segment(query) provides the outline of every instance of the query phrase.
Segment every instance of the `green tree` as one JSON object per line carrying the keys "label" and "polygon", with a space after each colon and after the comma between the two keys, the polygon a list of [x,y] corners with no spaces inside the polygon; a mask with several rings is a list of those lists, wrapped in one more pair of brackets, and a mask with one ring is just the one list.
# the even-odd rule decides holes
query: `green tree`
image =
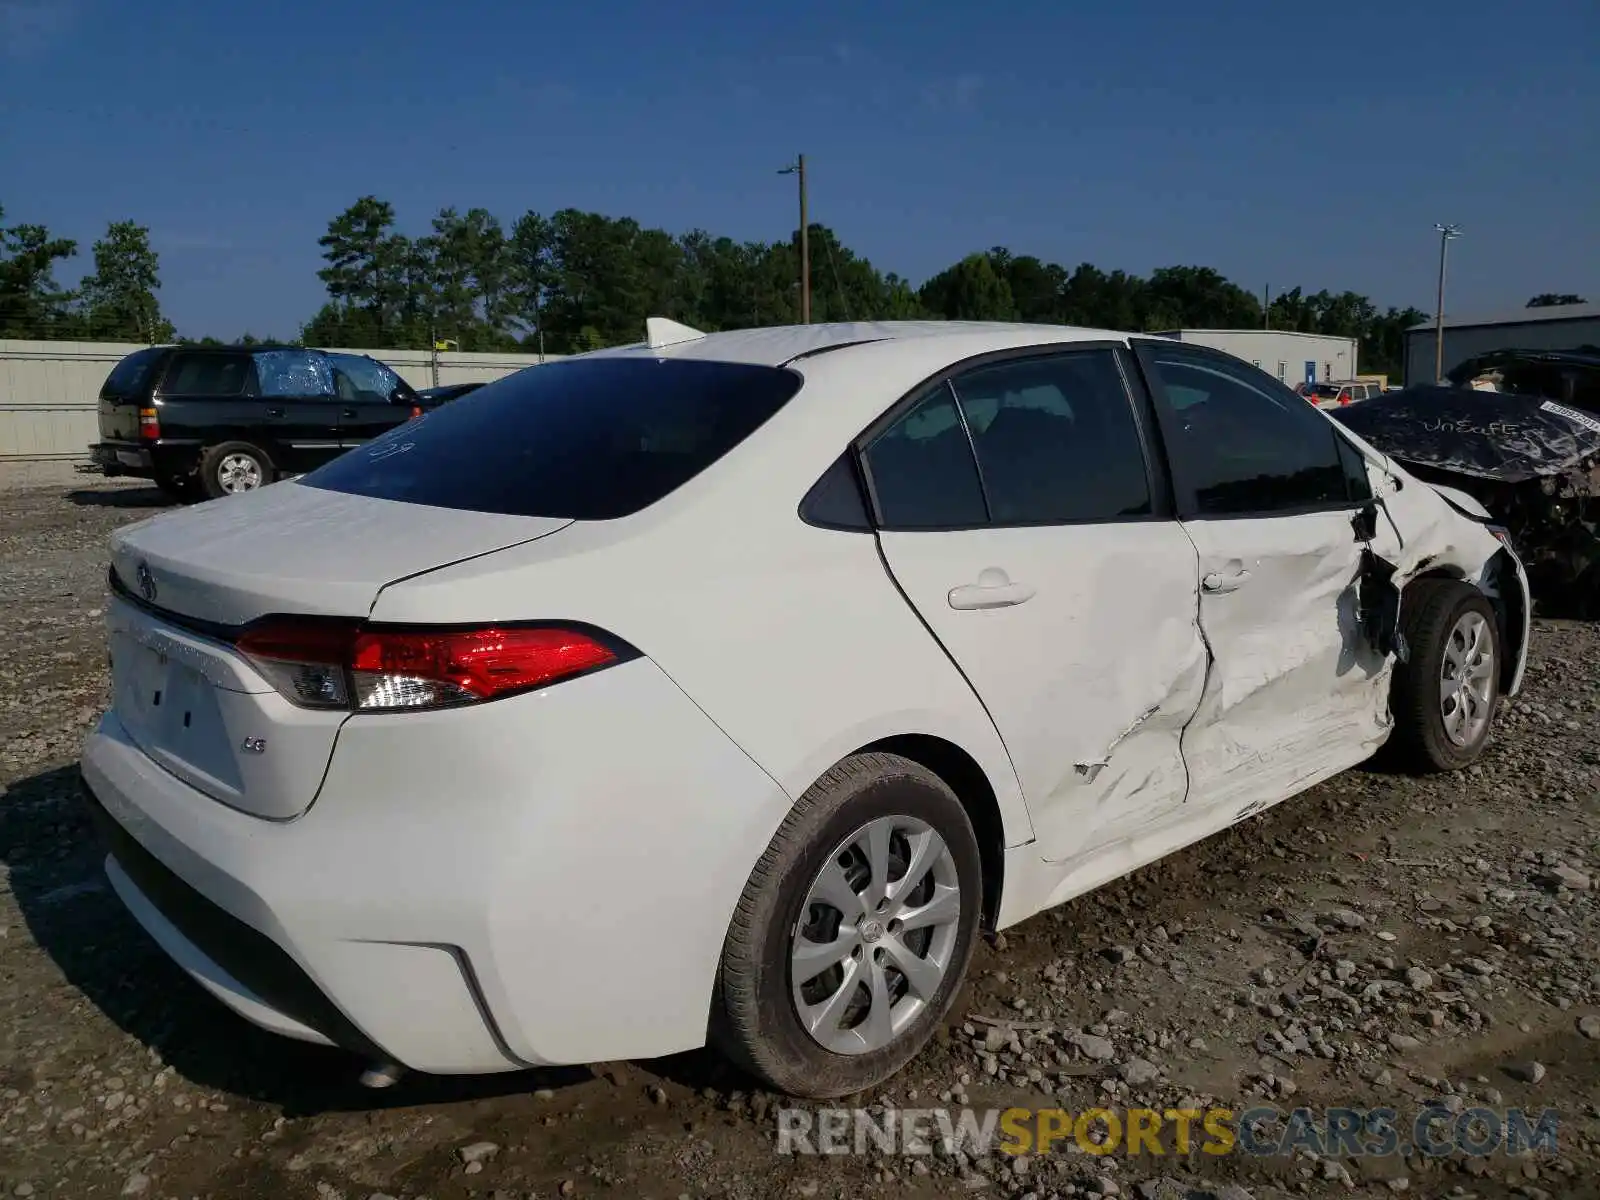
{"label": "green tree", "polygon": [[331,299],[306,327],[305,336],[313,342],[363,348],[388,348],[409,340],[401,319],[412,304],[414,250],[410,241],[394,231],[395,217],[393,206],[370,195],[363,197],[328,223],[328,232],[318,240],[329,266],[318,271]]}
{"label": "green tree", "polygon": [[1573,304],[1582,304],[1587,303],[1586,299],[1579,295],[1571,293],[1541,293],[1531,298],[1528,302],[1526,307],[1546,307]]}
{"label": "green tree", "polygon": [[84,333],[94,339],[156,343],[172,341],[176,333],[171,323],[162,315],[156,293],[159,289],[159,256],[150,244],[148,228],[131,221],[112,222],[104,237],[93,244],[94,271],[80,283],[79,303]]}
{"label": "green tree", "polygon": [[969,255],[926,282],[920,291],[921,302],[929,310],[947,319],[958,320],[1002,321],[1015,319],[1015,304],[1010,288],[987,254],[976,253]]}
{"label": "green tree", "polygon": [[76,254],[77,244],[74,240],[53,237],[45,225],[21,224],[10,228],[0,227],[0,337],[45,339],[76,336],[75,323],[69,309],[70,293],[58,287],[54,279],[54,266]]}
{"label": "green tree", "polygon": [[535,347],[543,345],[543,312],[555,275],[553,265],[554,238],[551,223],[536,212],[528,211],[516,220],[506,246],[505,261],[506,308],[509,321],[524,331],[525,341]]}

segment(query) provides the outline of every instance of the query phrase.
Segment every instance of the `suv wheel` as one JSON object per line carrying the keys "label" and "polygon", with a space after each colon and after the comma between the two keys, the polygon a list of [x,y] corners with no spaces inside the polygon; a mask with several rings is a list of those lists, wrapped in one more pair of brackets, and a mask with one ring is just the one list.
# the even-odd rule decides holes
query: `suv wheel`
{"label": "suv wheel", "polygon": [[207,449],[202,457],[199,472],[201,485],[208,496],[214,498],[257,489],[274,481],[274,470],[270,458],[259,448],[245,442],[227,442]]}
{"label": "suv wheel", "polygon": [[831,769],[796,804],[752,873],[727,935],[717,988],[713,1038],[730,1057],[780,1091],[811,1098],[838,1097],[876,1086],[900,1070],[929,1040],[953,1004],[971,956],[981,914],[982,878],[979,848],[968,815],[950,788],[927,768],[894,754],[868,753],[850,757]]}

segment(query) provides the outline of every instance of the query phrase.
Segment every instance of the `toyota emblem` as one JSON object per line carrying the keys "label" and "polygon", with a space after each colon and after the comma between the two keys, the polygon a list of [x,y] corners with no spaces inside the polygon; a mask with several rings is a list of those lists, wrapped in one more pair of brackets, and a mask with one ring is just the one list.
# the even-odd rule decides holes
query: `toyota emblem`
{"label": "toyota emblem", "polygon": [[139,591],[146,602],[154,602],[158,592],[156,581],[147,563],[142,561],[138,565],[136,571],[136,580]]}

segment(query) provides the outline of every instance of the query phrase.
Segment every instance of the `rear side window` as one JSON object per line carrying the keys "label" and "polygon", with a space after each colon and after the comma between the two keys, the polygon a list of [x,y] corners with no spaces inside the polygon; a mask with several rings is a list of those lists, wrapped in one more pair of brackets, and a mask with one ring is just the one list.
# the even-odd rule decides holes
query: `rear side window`
{"label": "rear side window", "polygon": [[994,524],[1027,524],[1103,521],[1150,514],[1151,497],[1141,440],[1113,351],[1098,350],[1000,363],[957,376],[953,383],[970,428]]}
{"label": "rear side window", "polygon": [[153,371],[168,351],[161,348],[152,348],[135,352],[125,357],[113,368],[102,388],[101,395],[105,397],[133,397],[144,393]]}
{"label": "rear side window", "polygon": [[161,393],[166,396],[231,396],[243,394],[252,371],[250,357],[246,355],[179,353],[174,356],[161,386]]}
{"label": "rear side window", "polygon": [[333,491],[458,510],[596,520],[625,517],[667,496],[735,448],[793,397],[802,383],[799,375],[783,369],[734,363],[602,356],[527,368],[393,429],[389,433],[303,477],[300,482]]}
{"label": "rear side window", "polygon": [[987,521],[987,510],[971,446],[950,386],[942,383],[932,389],[871,443],[864,455],[883,529],[909,530],[983,526]]}

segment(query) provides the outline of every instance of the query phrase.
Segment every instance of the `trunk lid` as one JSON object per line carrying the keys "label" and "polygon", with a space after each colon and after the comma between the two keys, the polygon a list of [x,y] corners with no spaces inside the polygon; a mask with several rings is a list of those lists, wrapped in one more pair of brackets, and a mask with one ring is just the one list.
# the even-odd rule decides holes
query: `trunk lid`
{"label": "trunk lid", "polygon": [[465,512],[376,500],[286,482],[165,514],[122,529],[112,539],[112,563],[120,591],[108,610],[114,713],[128,734],[150,759],[211,799],[267,819],[290,819],[313,802],[347,711],[301,708],[288,702],[230,642],[233,629],[268,614],[307,614],[365,618],[385,585],[553,533],[571,521]]}
{"label": "trunk lid", "polygon": [[173,511],[124,528],[111,536],[112,564],[128,591],[158,609],[203,622],[233,627],[272,613],[366,617],[384,585],[544,536],[568,525],[571,519],[515,516],[437,508],[358,496],[287,482]]}

